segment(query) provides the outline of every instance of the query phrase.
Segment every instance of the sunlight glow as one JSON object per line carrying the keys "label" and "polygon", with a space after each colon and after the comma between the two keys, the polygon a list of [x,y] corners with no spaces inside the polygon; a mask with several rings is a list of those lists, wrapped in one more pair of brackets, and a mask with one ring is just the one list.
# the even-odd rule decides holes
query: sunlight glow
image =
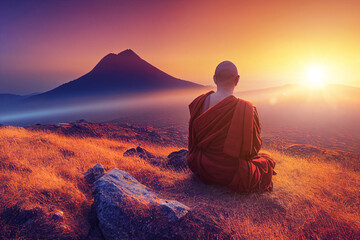
{"label": "sunlight glow", "polygon": [[321,65],[313,64],[307,68],[307,73],[306,78],[308,87],[315,89],[323,88],[325,85],[324,79],[325,75],[325,71],[323,67]]}

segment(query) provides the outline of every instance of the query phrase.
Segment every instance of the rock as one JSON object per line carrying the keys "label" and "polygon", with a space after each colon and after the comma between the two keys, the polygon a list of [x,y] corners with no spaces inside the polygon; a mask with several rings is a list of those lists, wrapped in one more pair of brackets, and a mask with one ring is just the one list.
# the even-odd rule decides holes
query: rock
{"label": "rock", "polygon": [[166,218],[171,222],[175,222],[182,218],[188,213],[190,209],[184,205],[176,201],[172,201],[166,200],[160,204],[161,211],[164,213],[165,213]]}
{"label": "rock", "polygon": [[92,184],[97,180],[104,175],[105,171],[104,172],[104,168],[101,164],[97,164],[92,168],[87,171],[88,172],[83,173],[85,179],[87,183]]}
{"label": "rock", "polygon": [[184,149],[181,150],[177,151],[176,151],[169,154],[167,158],[167,166],[172,168],[177,171],[186,169],[188,168],[187,164],[187,160],[188,150]]}
{"label": "rock", "polygon": [[64,213],[62,211],[58,211],[54,213],[52,217],[53,221],[54,220],[60,221],[64,219],[64,215],[63,217]]}
{"label": "rock", "polygon": [[94,183],[94,203],[93,207],[96,213],[99,223],[98,223],[102,233],[106,239],[145,239],[150,237],[155,237],[158,239],[164,239],[170,233],[166,231],[172,226],[186,217],[190,210],[188,207],[176,201],[165,200],[160,198],[147,187],[138,182],[134,177],[127,173],[118,169],[115,169],[105,174]]}
{"label": "rock", "polygon": [[134,156],[138,153],[137,152],[135,148],[133,148],[126,150],[123,154],[123,156]]}
{"label": "rock", "polygon": [[99,226],[99,222],[97,216],[94,204],[92,204],[88,219],[90,224],[90,229],[87,236],[86,236],[85,240],[105,240],[104,236],[103,235]]}
{"label": "rock", "polygon": [[142,149],[139,145],[136,149],[134,148],[129,149],[125,152],[124,152],[123,156],[137,156],[143,159],[147,159],[146,160],[150,159],[155,158],[155,156],[143,148]]}
{"label": "rock", "polygon": [[140,157],[140,158],[145,160],[151,164],[153,165],[160,166],[161,166],[164,160],[164,159],[160,157],[156,157],[151,153],[143,148],[142,149],[139,145],[137,148],[132,148],[125,151],[123,155],[124,157],[135,156]]}
{"label": "rock", "polygon": [[105,240],[105,239],[99,227],[97,226],[93,227],[92,227],[89,232],[85,239],[86,240]]}

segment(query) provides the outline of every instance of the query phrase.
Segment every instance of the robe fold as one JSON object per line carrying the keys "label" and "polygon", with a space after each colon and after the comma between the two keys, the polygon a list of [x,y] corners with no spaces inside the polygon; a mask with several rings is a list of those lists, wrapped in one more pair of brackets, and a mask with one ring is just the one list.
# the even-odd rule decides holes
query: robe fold
{"label": "robe fold", "polygon": [[222,185],[240,193],[244,193],[256,191],[272,191],[273,186],[272,181],[273,170],[275,166],[275,163],[268,154],[259,154],[262,142],[260,135],[261,129],[258,114],[256,109],[251,103],[236,97],[232,95],[225,98],[208,109],[202,112],[204,102],[207,96],[215,91],[209,91],[193,100],[189,105],[190,115],[188,145],[189,153],[187,157],[187,163],[190,169],[202,179],[205,183]]}

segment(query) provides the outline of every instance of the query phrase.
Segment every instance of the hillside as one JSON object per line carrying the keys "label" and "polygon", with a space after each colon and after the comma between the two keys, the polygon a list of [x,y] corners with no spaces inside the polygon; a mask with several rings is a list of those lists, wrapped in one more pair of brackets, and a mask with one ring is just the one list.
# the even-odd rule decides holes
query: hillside
{"label": "hillside", "polygon": [[31,93],[33,94],[26,95],[8,94],[0,94],[0,112],[4,111],[11,110],[11,109],[15,103],[16,104],[25,99],[34,95],[39,94],[37,93]]}
{"label": "hillside", "polygon": [[[181,136],[173,139],[171,132],[156,128],[133,126],[125,124],[94,124],[81,122],[79,123],[32,126],[26,129],[19,127],[0,127],[0,195],[0,238],[28,238],[32,236],[52,238],[77,239],[85,237],[90,229],[89,215],[92,202],[91,188],[85,181],[82,174],[97,163],[101,163],[107,172],[116,167],[127,172],[161,196],[179,201],[210,217],[227,233],[236,239],[299,239],[303,238],[322,239],[355,239],[360,237],[360,177],[357,171],[347,168],[336,159],[324,159],[324,157],[294,157],[296,147],[284,154],[270,148],[262,150],[272,155],[277,162],[273,193],[242,195],[236,194],[220,187],[204,185],[187,170],[183,171],[157,164],[136,156],[122,156],[126,150],[139,146],[147,150],[160,161],[164,161],[169,153],[184,148],[184,140]],[[28,223],[20,224],[16,214],[32,214],[41,212],[35,223],[36,229],[26,227]],[[62,221],[58,220],[60,214]],[[348,161],[352,159],[342,159]]]}

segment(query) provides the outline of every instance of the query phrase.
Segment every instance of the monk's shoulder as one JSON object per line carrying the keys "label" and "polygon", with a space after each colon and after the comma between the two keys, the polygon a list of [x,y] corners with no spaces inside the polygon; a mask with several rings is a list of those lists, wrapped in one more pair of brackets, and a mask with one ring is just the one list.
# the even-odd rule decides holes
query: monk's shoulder
{"label": "monk's shoulder", "polygon": [[200,101],[202,99],[212,92],[212,91],[205,93],[200,95],[193,100],[189,105],[189,107]]}
{"label": "monk's shoulder", "polygon": [[238,101],[243,103],[250,107],[255,108],[255,107],[252,103],[252,102],[239,98],[238,97]]}

